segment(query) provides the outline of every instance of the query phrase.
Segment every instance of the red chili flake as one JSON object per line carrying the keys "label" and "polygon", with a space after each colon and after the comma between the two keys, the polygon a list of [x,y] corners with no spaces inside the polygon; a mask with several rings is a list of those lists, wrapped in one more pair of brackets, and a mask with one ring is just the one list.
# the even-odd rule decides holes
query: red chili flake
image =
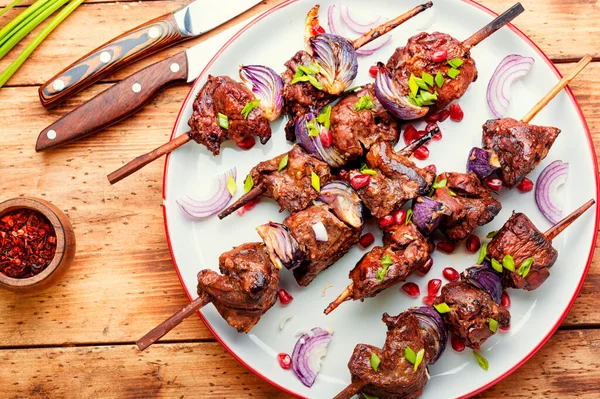
{"label": "red chili flake", "polygon": [[403,284],[401,288],[405,293],[407,295],[412,298],[417,298],[420,294],[420,290],[418,285],[413,282],[408,282],[404,284]]}
{"label": "red chili flake", "polygon": [[312,32],[313,36],[326,33],[325,29],[320,25],[317,24],[312,27]]}
{"label": "red chili flake", "polygon": [[375,78],[377,76],[378,68],[376,65],[374,65],[369,68],[369,73],[371,77]]}
{"label": "red chili flake", "polygon": [[375,238],[373,234],[369,232],[369,233],[364,234],[359,240],[359,246],[363,249],[365,249],[371,246],[374,242]]}
{"label": "red chili flake", "polygon": [[425,263],[417,268],[417,273],[418,273],[423,276],[425,276],[431,269],[433,265],[433,259],[431,258],[429,258]]}
{"label": "red chili flake", "polygon": [[291,356],[286,353],[279,353],[277,357],[278,357],[278,361],[280,366],[284,369],[290,369],[292,362]]}
{"label": "red chili flake", "polygon": [[46,217],[36,211],[29,209],[18,209],[9,212],[0,219],[0,273],[12,278],[26,278],[34,276],[43,271],[51,262],[55,255],[56,249],[56,232]]}
{"label": "red chili flake", "polygon": [[428,148],[426,146],[422,146],[415,150],[414,154],[415,158],[419,159],[420,160],[426,160],[429,156],[430,152]]}
{"label": "red chili flake", "polygon": [[525,177],[517,186],[517,188],[519,191],[524,193],[532,190],[534,186],[533,182],[529,179]]}
{"label": "red chili flake", "polygon": [[460,275],[457,270],[451,267],[446,267],[448,268],[444,268],[442,273],[445,279],[446,279],[451,282],[455,282],[459,280],[460,276]]}
{"label": "red chili flake", "polygon": [[290,303],[293,299],[293,297],[287,291],[282,288],[278,290],[278,292],[279,298],[282,305],[286,305]]}
{"label": "red chili flake", "polygon": [[247,138],[241,141],[236,143],[238,147],[244,150],[248,150],[254,147],[256,143],[256,138],[255,140],[254,136],[248,136]]}
{"label": "red chili flake", "polygon": [[451,104],[449,109],[450,111],[450,119],[455,122],[459,122],[463,120],[464,116],[464,113],[462,109],[458,103],[455,103]]}
{"label": "red chili flake", "polygon": [[465,345],[464,341],[460,338],[453,334],[451,336],[451,345],[454,350],[458,352],[460,352],[464,351],[465,347]]}
{"label": "red chili flake", "polygon": [[444,240],[437,243],[436,248],[440,251],[447,254],[451,254],[454,252],[456,245],[453,243],[449,241]]}

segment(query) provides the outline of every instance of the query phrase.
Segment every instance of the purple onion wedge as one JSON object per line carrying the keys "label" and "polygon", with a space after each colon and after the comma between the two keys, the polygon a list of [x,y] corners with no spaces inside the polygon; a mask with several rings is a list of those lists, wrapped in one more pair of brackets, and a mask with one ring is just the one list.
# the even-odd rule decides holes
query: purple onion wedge
{"label": "purple onion wedge", "polygon": [[442,203],[428,197],[422,196],[414,200],[412,209],[413,211],[412,221],[424,235],[429,235],[438,227],[443,216],[449,214],[448,208]]}
{"label": "purple onion wedge", "polygon": [[283,106],[283,82],[279,74],[269,67],[257,65],[247,65],[240,67],[239,73],[240,77],[245,84],[253,93],[260,102],[259,106],[264,112],[266,119],[272,122],[279,118],[282,112]]}
{"label": "purple onion wedge", "polygon": [[482,265],[469,267],[462,274],[462,280],[468,282],[474,286],[489,293],[492,298],[496,303],[500,304],[503,290],[502,281],[502,276],[494,270],[489,262],[485,261]]}
{"label": "purple onion wedge", "polygon": [[448,339],[448,332],[445,324],[441,316],[433,307],[427,306],[409,309],[409,311],[415,315],[418,320],[420,325],[433,339],[433,346],[435,353],[432,363],[435,363],[441,356],[444,353]]}
{"label": "purple onion wedge", "polygon": [[414,120],[425,116],[430,109],[427,107],[420,107],[412,104],[409,100],[408,93],[403,93],[402,89],[391,77],[383,64],[379,63],[378,70],[375,81],[375,94],[377,98],[386,110],[396,117],[402,120]]}
{"label": "purple onion wedge", "polygon": [[328,204],[334,213],[340,220],[357,229],[362,228],[363,224],[362,212],[363,208],[360,198],[354,189],[347,183],[343,181],[332,181],[321,188],[320,194],[317,198],[321,202]]}
{"label": "purple onion wedge", "polygon": [[473,147],[469,154],[466,168],[467,172],[473,172],[481,179],[483,179],[491,174],[501,167],[500,161],[495,153],[478,147]]}
{"label": "purple onion wedge", "polygon": [[255,228],[263,240],[267,248],[270,257],[275,266],[280,269],[284,266],[289,270],[293,270],[302,264],[306,257],[304,253],[300,248],[297,242],[290,232],[287,226],[277,223],[270,222]]}
{"label": "purple onion wedge", "polygon": [[351,84],[356,77],[358,72],[358,68],[357,55],[353,45],[348,39],[337,35],[329,34],[320,34],[309,38],[309,44],[313,54],[314,61],[319,65],[320,69],[318,76],[319,81],[323,86],[323,91],[333,95],[339,95],[349,88]]}
{"label": "purple onion wedge", "polygon": [[[295,134],[297,143],[307,152],[315,156],[325,162],[329,165],[336,168],[341,167],[345,164],[345,159],[333,146],[326,148],[322,143],[320,133],[325,128],[325,127],[315,120],[316,117],[314,113],[310,112],[296,118],[295,125]],[[312,123],[313,129],[319,132],[316,136],[311,136],[307,125]]]}
{"label": "purple onion wedge", "polygon": [[301,335],[295,345],[292,355],[292,366],[293,370],[303,384],[309,388],[313,385],[320,370],[321,360],[326,354],[328,345],[332,338],[332,334],[317,326],[310,331]]}

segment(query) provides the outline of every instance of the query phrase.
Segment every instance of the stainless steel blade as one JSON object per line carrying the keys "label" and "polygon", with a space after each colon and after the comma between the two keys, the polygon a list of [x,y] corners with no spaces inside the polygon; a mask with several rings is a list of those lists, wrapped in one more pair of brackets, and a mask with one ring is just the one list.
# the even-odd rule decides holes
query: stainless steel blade
{"label": "stainless steel blade", "polygon": [[182,35],[187,36],[197,36],[203,33],[211,30],[237,16],[259,3],[262,0],[221,0],[217,1],[211,0],[196,0],[187,6],[173,13],[174,17]]}

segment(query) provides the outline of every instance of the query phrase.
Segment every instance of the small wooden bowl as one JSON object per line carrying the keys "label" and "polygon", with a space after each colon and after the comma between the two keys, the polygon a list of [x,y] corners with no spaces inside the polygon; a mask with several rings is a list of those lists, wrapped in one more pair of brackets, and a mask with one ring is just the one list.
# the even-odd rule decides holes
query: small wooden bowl
{"label": "small wooden bowl", "polygon": [[42,199],[27,197],[20,197],[5,201],[0,204],[0,219],[4,214],[17,209],[32,209],[44,215],[52,225],[56,233],[57,245],[55,255],[50,264],[40,273],[32,277],[19,279],[20,278],[12,278],[0,273],[0,287],[17,292],[29,292],[41,290],[53,285],[63,276],[70,266],[75,255],[76,247],[75,235],[70,221],[66,215],[58,208],[49,202]]}

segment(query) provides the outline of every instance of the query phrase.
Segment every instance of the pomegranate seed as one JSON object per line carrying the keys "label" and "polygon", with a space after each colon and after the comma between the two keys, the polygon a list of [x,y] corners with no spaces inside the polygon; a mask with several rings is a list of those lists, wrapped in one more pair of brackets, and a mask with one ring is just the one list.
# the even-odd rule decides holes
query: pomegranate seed
{"label": "pomegranate seed", "polygon": [[453,334],[451,337],[451,345],[453,349],[457,352],[461,352],[464,351],[465,347],[463,340]]}
{"label": "pomegranate seed", "polygon": [[364,234],[359,240],[359,246],[363,249],[365,249],[371,246],[374,242],[375,238],[373,234],[369,232],[369,233]]}
{"label": "pomegranate seed", "polygon": [[505,291],[503,291],[501,298],[501,306],[507,309],[510,307],[511,301],[509,296],[507,292]]}
{"label": "pomegranate seed", "polygon": [[440,279],[431,279],[428,283],[428,295],[432,297],[435,297],[440,289],[442,284],[442,280]]}
{"label": "pomegranate seed", "polygon": [[291,358],[288,354],[284,353],[279,353],[277,357],[278,357],[278,361],[280,366],[284,369],[290,369],[292,363],[292,359]]}
{"label": "pomegranate seed", "polygon": [[440,130],[440,132],[436,134],[431,138],[434,140],[438,141],[442,139],[442,133]]}
{"label": "pomegranate seed", "polygon": [[341,179],[346,180],[348,176],[349,172],[347,170],[343,169],[341,169],[338,173],[338,177]]}
{"label": "pomegranate seed", "polygon": [[255,140],[254,136],[248,136],[247,138],[241,141],[236,143],[238,147],[244,150],[248,150],[252,148],[256,143],[256,138]]}
{"label": "pomegranate seed", "polygon": [[510,325],[507,327],[499,327],[500,331],[505,332],[509,330],[510,329]]}
{"label": "pomegranate seed", "polygon": [[420,275],[424,276],[430,271],[433,264],[433,259],[431,258],[429,258],[424,264],[418,267],[417,271]]}
{"label": "pomegranate seed", "polygon": [[463,120],[464,116],[464,113],[462,109],[458,103],[455,103],[451,104],[449,109],[450,111],[450,119],[455,122],[459,122]]}
{"label": "pomegranate seed", "polygon": [[333,140],[331,133],[328,129],[324,128],[323,128],[319,134],[323,147],[327,148],[331,147]]}
{"label": "pomegranate seed", "polygon": [[484,184],[489,188],[495,191],[499,191],[502,187],[502,182],[500,179],[489,176],[484,179]]}
{"label": "pomegranate seed", "polygon": [[422,302],[427,306],[432,306],[434,301],[435,301],[436,297],[434,296],[424,296]]}
{"label": "pomegranate seed", "polygon": [[447,254],[452,254],[457,246],[453,243],[445,240],[438,242],[436,248],[440,251]]}
{"label": "pomegranate seed", "polygon": [[532,190],[534,186],[533,182],[529,179],[525,177],[517,186],[517,188],[519,191],[524,193]]}
{"label": "pomegranate seed", "polygon": [[379,70],[377,66],[375,65],[374,65],[369,68],[369,73],[371,77],[375,78],[377,75],[378,70]]}
{"label": "pomegranate seed", "polygon": [[427,122],[437,122],[439,119],[439,114],[435,113],[430,113],[426,115],[425,120]]}
{"label": "pomegranate seed", "polygon": [[400,209],[395,211],[391,214],[394,219],[395,224],[399,225],[403,225],[406,221],[407,213],[404,209]]}
{"label": "pomegranate seed", "polygon": [[479,250],[481,245],[479,237],[473,234],[469,234],[467,237],[465,244],[466,246],[466,250],[471,253],[475,253]]}
{"label": "pomegranate seed", "polygon": [[446,60],[448,56],[448,54],[447,50],[438,50],[440,51],[435,51],[431,56],[432,61],[435,62],[442,62]]}
{"label": "pomegranate seed", "polygon": [[415,150],[414,154],[415,158],[419,159],[420,160],[425,160],[429,158],[430,153],[429,149],[425,146],[422,146]]}
{"label": "pomegranate seed", "polygon": [[357,190],[366,186],[370,183],[370,175],[364,174],[357,174],[350,179],[350,183],[355,190]]}
{"label": "pomegranate seed", "polygon": [[395,224],[395,223],[394,219],[392,215],[388,215],[380,219],[379,220],[379,226],[384,229],[391,226]]}
{"label": "pomegranate seed", "polygon": [[420,293],[420,289],[419,289],[418,285],[413,282],[408,282],[404,284],[403,284],[401,288],[406,294],[407,295],[412,298],[416,298],[419,297]]}
{"label": "pomegranate seed", "polygon": [[254,208],[256,205],[260,200],[260,198],[256,198],[256,199],[251,201],[246,204],[241,208],[237,210],[237,214],[240,216],[242,216],[247,212]]}
{"label": "pomegranate seed", "polygon": [[417,130],[413,125],[409,124],[405,126],[403,137],[405,144],[407,145],[413,142],[414,141]]}
{"label": "pomegranate seed", "polygon": [[444,122],[450,115],[450,111],[447,109],[443,109],[445,110],[442,110],[438,113],[439,117],[439,122]]}
{"label": "pomegranate seed", "polygon": [[312,32],[313,36],[320,35],[318,34],[323,34],[325,33],[325,29],[320,25],[317,24],[312,27]]}
{"label": "pomegranate seed", "polygon": [[437,173],[437,167],[433,164],[431,164],[427,166],[426,165],[425,169],[429,169],[430,170],[434,172],[432,173]]}
{"label": "pomegranate seed", "polygon": [[428,132],[436,128],[439,128],[438,124],[435,122],[429,122],[426,126],[425,130]]}
{"label": "pomegranate seed", "polygon": [[282,305],[286,305],[290,303],[293,299],[293,297],[285,290],[281,288],[278,291],[279,298]]}
{"label": "pomegranate seed", "polygon": [[455,282],[459,280],[460,276],[458,272],[453,268],[449,267],[445,268],[444,268],[442,273],[445,279],[446,279],[451,282]]}
{"label": "pomegranate seed", "polygon": [[414,137],[415,137],[415,140],[417,140],[421,138],[427,134],[427,130],[418,130]]}

